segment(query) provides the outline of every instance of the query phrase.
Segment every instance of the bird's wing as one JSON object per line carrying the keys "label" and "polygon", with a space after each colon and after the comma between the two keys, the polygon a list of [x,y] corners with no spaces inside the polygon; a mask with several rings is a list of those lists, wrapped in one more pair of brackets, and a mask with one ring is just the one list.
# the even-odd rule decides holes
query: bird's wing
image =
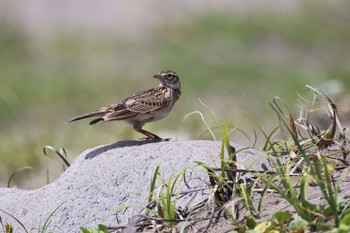
{"label": "bird's wing", "polygon": [[163,87],[156,87],[158,88],[151,89],[143,92],[137,93],[117,104],[108,106],[108,108],[103,110],[108,114],[103,117],[105,121],[117,120],[121,120],[130,118],[135,117],[140,114],[145,114],[153,112],[165,107],[169,104],[170,96],[166,94],[167,89]]}

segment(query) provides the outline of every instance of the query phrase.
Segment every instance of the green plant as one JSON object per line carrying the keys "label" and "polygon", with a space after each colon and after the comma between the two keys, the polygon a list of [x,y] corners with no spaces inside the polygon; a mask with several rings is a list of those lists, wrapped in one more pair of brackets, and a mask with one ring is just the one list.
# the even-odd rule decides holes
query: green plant
{"label": "green plant", "polygon": [[98,224],[98,227],[92,228],[90,230],[86,228],[82,227],[79,229],[83,232],[81,233],[108,233],[108,229],[105,225],[101,224]]}
{"label": "green plant", "polygon": [[[44,223],[45,224],[41,226],[41,224],[39,221],[37,232],[40,233],[49,233],[48,228],[51,222],[51,219],[56,211],[65,203],[62,203],[56,208],[52,211],[46,219]],[[26,227],[20,220],[10,213],[4,210],[0,209],[0,211],[4,213],[9,216],[17,222],[26,233],[30,233],[32,231],[29,231]],[[6,224],[6,233],[8,231],[12,232],[11,231],[12,228],[10,224]],[[1,223],[2,225],[2,220]]]}
{"label": "green plant", "polygon": [[[49,158],[47,150],[51,151],[61,159],[62,163],[62,168],[64,172],[67,166],[68,168],[70,165],[70,164],[67,159],[67,157],[66,150],[63,148],[61,148],[58,150],[55,148],[51,146],[48,145],[43,148],[43,152],[46,157]],[[46,184],[49,184],[50,182],[50,176],[49,167],[47,163],[46,174]]]}
{"label": "green plant", "polygon": [[[265,184],[257,210],[261,210],[263,198],[267,193],[270,188],[291,205],[299,216],[305,221],[307,225],[313,229],[322,230],[327,230],[340,227],[340,223],[339,219],[346,216],[340,215],[344,208],[342,206],[345,200],[340,199],[338,194],[339,188],[333,177],[336,167],[342,169],[341,164],[346,162],[342,159],[337,159],[342,163],[338,164],[329,161],[336,158],[323,154],[322,149],[326,148],[334,144],[340,146],[340,153],[346,158],[347,153],[343,146],[346,141],[345,135],[341,126],[335,104],[324,94],[316,89],[308,86],[316,95],[318,94],[325,98],[330,107],[332,114],[332,123],[328,130],[324,132],[319,131],[317,126],[310,123],[310,118],[306,117],[304,122],[299,121],[295,121],[291,114],[285,114],[275,100],[271,106],[276,113],[281,124],[281,128],[286,129],[292,139],[289,143],[282,141],[272,142],[270,136],[266,136],[267,142],[264,147],[269,154],[273,156],[271,160],[273,174],[265,173],[258,178]],[[326,203],[313,203],[309,200],[308,191],[310,184],[318,188]],[[289,226],[290,230],[296,228],[297,223],[294,221]],[[339,139],[335,138],[337,126],[340,130]],[[301,132],[306,131],[307,137]],[[312,104],[316,101],[314,97]],[[343,144],[338,142],[343,140]]]}
{"label": "green plant", "polygon": [[180,172],[175,175],[170,175],[165,182],[164,180],[163,182],[160,172],[159,166],[157,166],[155,174],[157,174],[158,187],[155,198],[153,197],[155,201],[158,215],[163,221],[167,226],[171,227],[175,225],[178,221],[180,217],[176,210],[177,206],[176,207],[177,202],[180,197],[181,191],[183,187],[183,182],[181,179],[188,168],[189,165],[186,165]]}
{"label": "green plant", "polygon": [[[147,197],[147,203],[146,207],[142,206],[124,205],[112,210],[108,215],[103,218],[102,222],[112,214],[123,209],[125,211],[130,208],[136,209],[141,209],[140,214],[133,216],[128,225],[124,226],[108,227],[108,229],[122,229],[131,226],[136,228],[145,230],[151,228],[156,229],[165,228],[163,227],[171,228],[179,222],[184,221],[184,217],[177,210],[177,202],[180,197],[187,194],[182,194],[183,182],[181,179],[188,168],[189,165],[185,166],[181,171],[174,175],[170,175],[164,182],[160,172],[160,167],[158,164],[150,181],[149,193]],[[158,222],[155,226],[154,222]]]}
{"label": "green plant", "polygon": [[180,178],[177,176],[174,180],[174,177],[170,176],[167,181],[166,184],[161,184],[158,189],[156,201],[158,214],[161,218],[163,218],[165,223],[170,227],[176,224],[176,214],[175,210],[176,206],[176,201],[178,196],[177,194],[174,201],[173,198],[173,193],[177,179]]}
{"label": "green plant", "polygon": [[13,228],[11,224],[7,223],[5,223],[5,226],[2,220],[1,215],[0,217],[0,224],[2,228],[2,231],[5,233],[13,233]]}
{"label": "green plant", "polygon": [[11,183],[13,179],[17,174],[26,170],[32,170],[32,168],[30,167],[24,167],[22,168],[21,168],[16,171],[10,176],[8,180],[7,187],[9,188],[11,187]]}

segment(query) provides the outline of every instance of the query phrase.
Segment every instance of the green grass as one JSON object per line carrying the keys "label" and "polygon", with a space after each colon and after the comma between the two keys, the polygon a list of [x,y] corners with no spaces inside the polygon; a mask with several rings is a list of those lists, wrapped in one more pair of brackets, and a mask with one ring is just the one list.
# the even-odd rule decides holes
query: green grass
{"label": "green grass", "polygon": [[[158,131],[171,131],[178,135],[185,134],[195,139],[206,129],[197,117],[191,117],[182,122],[185,115],[196,110],[203,110],[199,98],[219,115],[225,115],[228,111],[232,117],[230,123],[242,129],[252,130],[240,110],[259,116],[260,124],[268,126],[275,125],[271,120],[271,113],[266,104],[275,95],[281,96],[288,104],[294,100],[296,91],[304,90],[305,83],[317,86],[321,83],[328,91],[328,80],[336,80],[343,88],[340,97],[350,86],[349,44],[350,32],[347,28],[349,3],[345,1],[331,7],[324,2],[303,4],[295,13],[280,13],[276,11],[256,12],[244,15],[234,15],[230,12],[207,12],[191,18],[184,24],[168,23],[151,31],[147,38],[128,40],[108,35],[87,36],[73,33],[60,33],[48,38],[34,38],[27,35],[18,27],[0,22],[1,33],[0,38],[0,129],[3,136],[0,140],[0,185],[4,186],[10,173],[24,166],[31,166],[40,169],[43,158],[42,148],[48,144],[56,148],[65,147],[70,163],[78,153],[90,147],[125,139],[137,139],[142,137],[123,124],[119,123],[89,127],[86,122],[65,124],[66,120],[75,115],[87,112],[122,99],[135,91],[153,87],[157,83],[150,77],[161,69],[174,69],[180,74],[184,93],[170,116],[159,122],[147,125],[147,129]],[[201,138],[211,138],[208,133]]]}

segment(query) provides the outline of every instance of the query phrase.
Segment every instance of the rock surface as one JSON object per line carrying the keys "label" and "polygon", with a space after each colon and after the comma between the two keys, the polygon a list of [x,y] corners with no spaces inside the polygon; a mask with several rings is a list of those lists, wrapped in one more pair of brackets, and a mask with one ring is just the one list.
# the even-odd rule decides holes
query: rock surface
{"label": "rock surface", "polygon": [[[47,218],[58,208],[50,219],[49,232],[80,232],[81,225],[88,228],[97,226],[103,220],[106,225],[117,225],[127,223],[130,216],[138,214],[140,209],[131,208],[125,213],[118,214],[119,224],[115,215],[107,215],[113,210],[123,205],[146,206],[149,186],[156,167],[160,164],[161,179],[166,180],[169,176],[179,173],[184,167],[194,161],[200,161],[215,167],[219,162],[219,156],[221,149],[221,142],[205,141],[175,141],[146,144],[138,141],[122,141],[111,144],[97,147],[87,150],[78,156],[68,169],[55,182],[35,190],[27,190],[0,188],[0,209],[11,214],[23,223],[27,229],[35,232],[38,226],[43,226]],[[262,163],[267,161],[260,158],[256,151],[247,149],[238,153],[237,157],[238,163],[242,164],[247,168],[260,169]],[[196,174],[191,172],[191,176],[197,178],[188,178],[189,185],[194,187],[201,182],[207,182],[208,178],[203,168],[196,168]],[[24,232],[15,220],[0,210],[3,222],[12,224],[15,228],[15,232]],[[233,145],[238,151],[240,146]],[[177,203],[181,206],[181,202]]]}

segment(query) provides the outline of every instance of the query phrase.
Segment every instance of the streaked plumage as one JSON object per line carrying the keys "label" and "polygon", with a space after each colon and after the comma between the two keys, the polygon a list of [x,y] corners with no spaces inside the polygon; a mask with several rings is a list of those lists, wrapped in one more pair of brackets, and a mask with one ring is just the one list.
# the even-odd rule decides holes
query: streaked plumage
{"label": "streaked plumage", "polygon": [[162,119],[171,111],[175,103],[179,98],[181,94],[181,87],[179,78],[174,71],[166,70],[167,71],[162,71],[152,77],[159,79],[160,81],[159,86],[151,89],[136,93],[129,97],[118,103],[103,107],[93,112],[81,115],[71,119],[70,122],[91,117],[98,117],[91,121],[89,125],[98,123],[119,120],[123,120],[132,125],[135,130],[147,136],[147,139],[157,140],[161,140],[160,137],[152,133],[142,129],[142,128],[146,123]]}

